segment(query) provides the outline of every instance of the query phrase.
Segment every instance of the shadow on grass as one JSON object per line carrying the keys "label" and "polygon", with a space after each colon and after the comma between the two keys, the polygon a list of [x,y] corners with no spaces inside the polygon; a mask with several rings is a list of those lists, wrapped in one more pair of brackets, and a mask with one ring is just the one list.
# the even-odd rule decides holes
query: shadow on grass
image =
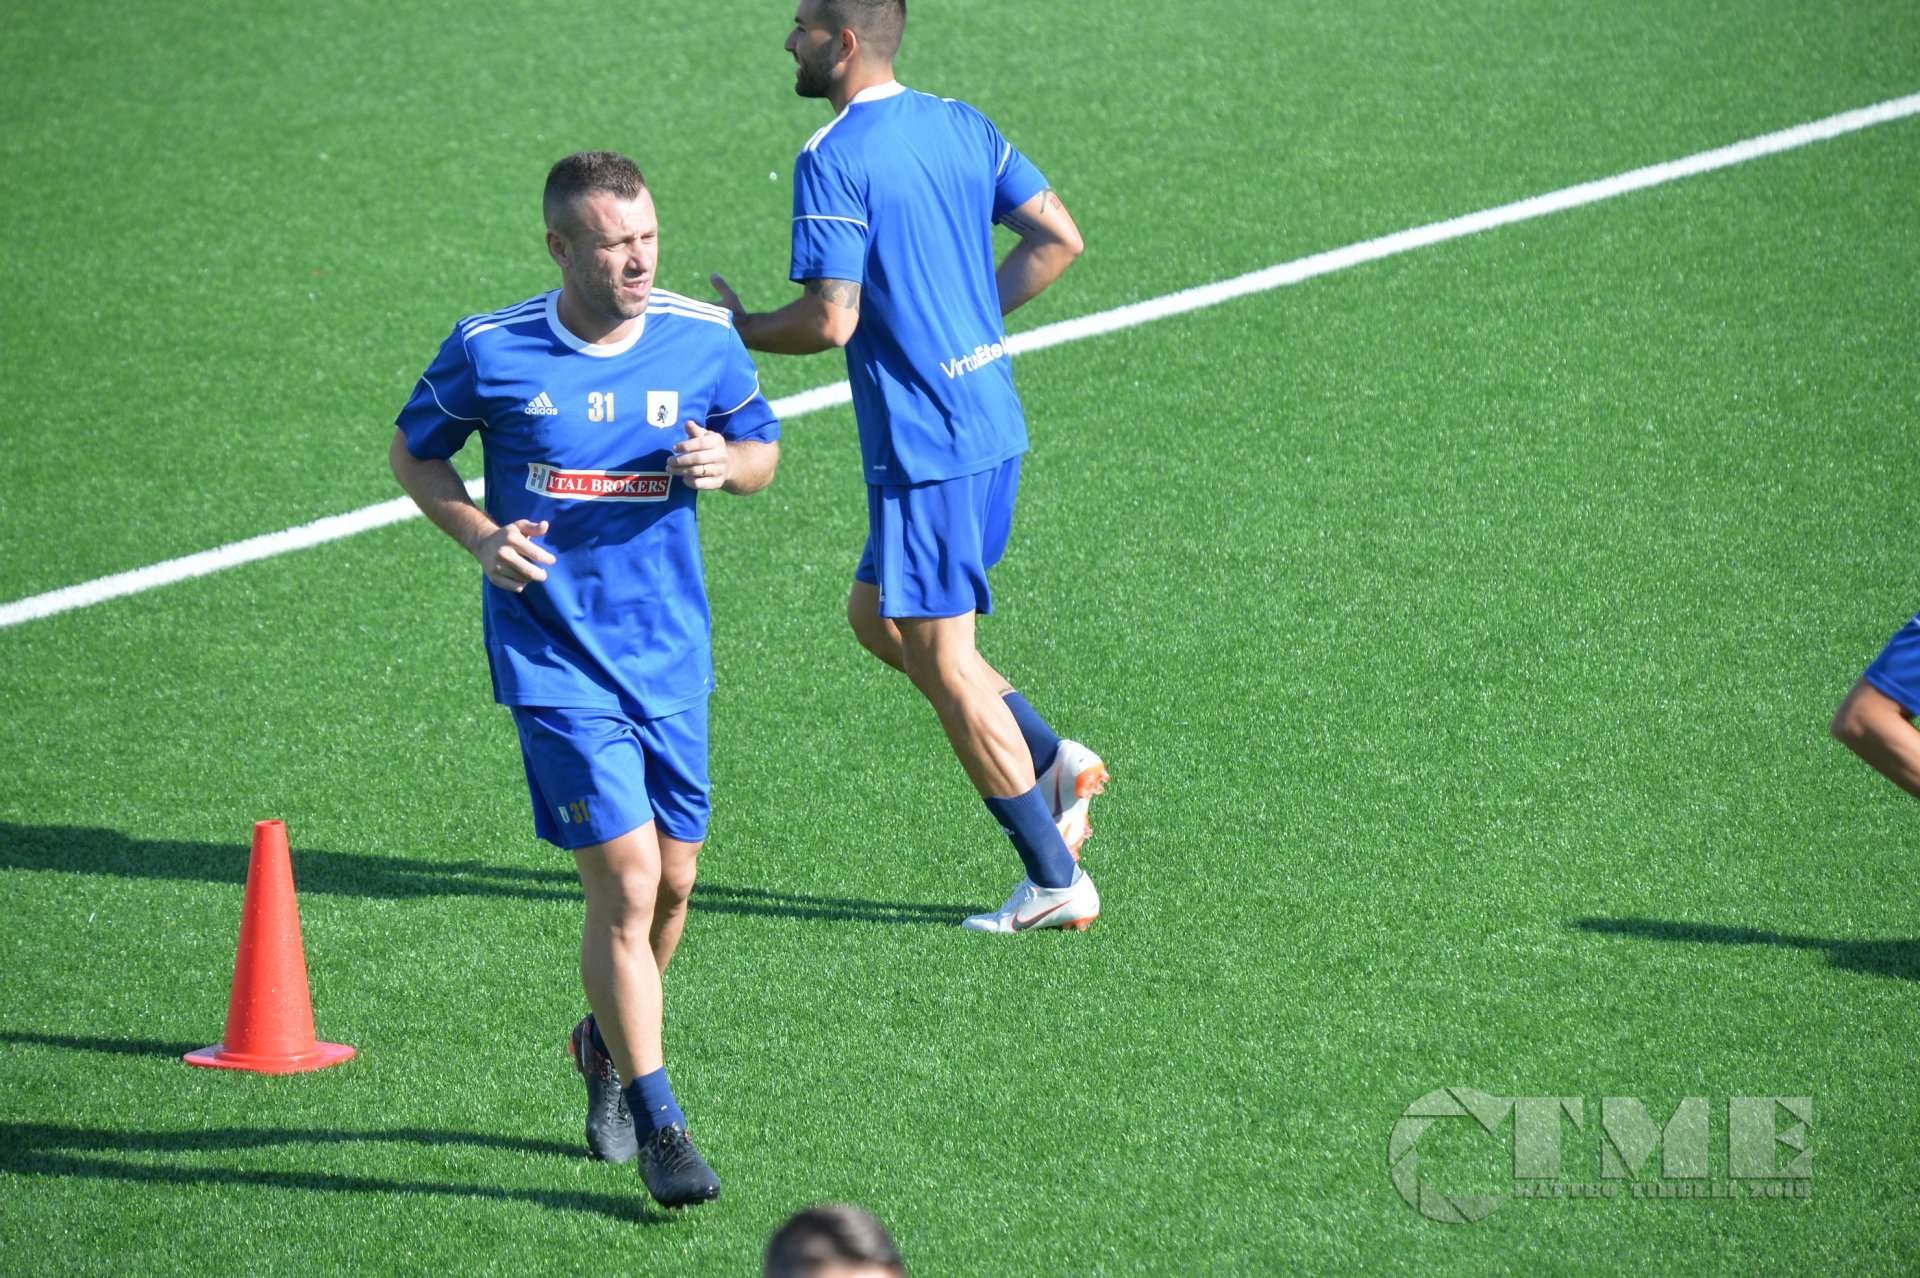
{"label": "shadow on grass", "polygon": [[0,1042],[39,1045],[67,1049],[137,1056],[150,1056],[176,1059],[188,1053],[201,1050],[206,1044],[143,1039],[121,1039],[33,1033],[22,1031],[0,1030]]}
{"label": "shadow on grass", "polygon": [[190,1132],[103,1131],[47,1124],[0,1124],[0,1173],[187,1185],[216,1184],[348,1193],[427,1194],[531,1203],[554,1210],[587,1212],[647,1226],[668,1223],[675,1218],[652,1203],[634,1175],[631,1194],[602,1194],[386,1178],[315,1170],[235,1168],[148,1160],[167,1155],[202,1155],[292,1145],[336,1146],[387,1143],[434,1147],[475,1146],[522,1154],[584,1158],[576,1146],[471,1133],[409,1128],[356,1132],[329,1130],[222,1128]]}
{"label": "shadow on grass", "polygon": [[[0,868],[58,871],[140,878],[244,884],[250,847],[246,837],[227,843],[138,839],[104,828],[36,826],[0,822]],[[298,891],[399,899],[435,896],[482,895],[549,901],[578,901],[580,896],[574,871],[491,865],[476,860],[454,863],[308,849],[294,845],[292,859]]]}
{"label": "shadow on grass", "polygon": [[[36,826],[0,822],[0,868],[243,885],[248,871],[249,847],[245,839],[229,843],[138,839],[107,828]],[[575,903],[583,900],[574,870],[491,865],[475,860],[453,863],[302,848],[296,845],[291,853],[298,892],[399,899],[447,896],[486,896]],[[951,925],[980,907],[822,897],[701,882],[695,887],[693,907],[703,912],[807,920]]]}
{"label": "shadow on grass", "polygon": [[847,898],[810,896],[759,889],[697,883],[693,892],[692,908],[704,912],[773,917],[801,920],[857,921],[897,924],[932,924],[951,926],[983,907],[902,902],[886,902]]}
{"label": "shadow on grass", "polygon": [[1757,928],[1709,924],[1686,923],[1640,918],[1585,918],[1573,920],[1570,926],[1593,933],[1623,935],[1669,942],[1738,945],[1768,945],[1823,951],[1834,966],[1866,974],[1920,981],[1920,939],[1852,941],[1795,935]]}

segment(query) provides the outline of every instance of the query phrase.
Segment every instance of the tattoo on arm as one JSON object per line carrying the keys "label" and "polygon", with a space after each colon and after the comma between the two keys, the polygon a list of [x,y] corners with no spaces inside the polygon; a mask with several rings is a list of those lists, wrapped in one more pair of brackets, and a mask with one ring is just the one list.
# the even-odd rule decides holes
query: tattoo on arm
{"label": "tattoo on arm", "polygon": [[[1042,230],[1042,224],[1014,209],[1002,216],[999,223],[1023,238],[1036,233]],[[1040,195],[1039,216],[1044,217],[1050,207],[1064,208],[1052,188],[1048,186]]]}
{"label": "tattoo on arm", "polygon": [[858,312],[862,286],[858,282],[836,279],[811,279],[804,282],[804,291],[808,294],[819,296],[828,304]]}

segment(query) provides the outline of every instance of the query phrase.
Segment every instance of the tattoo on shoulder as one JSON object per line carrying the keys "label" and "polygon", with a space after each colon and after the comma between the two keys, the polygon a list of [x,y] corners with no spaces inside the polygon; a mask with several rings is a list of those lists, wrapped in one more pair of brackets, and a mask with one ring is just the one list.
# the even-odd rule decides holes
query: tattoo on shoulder
{"label": "tattoo on shoulder", "polygon": [[804,292],[821,297],[828,304],[858,312],[862,286],[857,282],[838,279],[811,279],[804,282]]}

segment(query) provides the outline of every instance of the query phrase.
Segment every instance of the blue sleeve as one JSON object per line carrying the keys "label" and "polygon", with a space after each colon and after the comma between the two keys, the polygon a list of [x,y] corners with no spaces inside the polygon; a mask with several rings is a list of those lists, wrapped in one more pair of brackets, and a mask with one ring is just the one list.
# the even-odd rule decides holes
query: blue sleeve
{"label": "blue sleeve", "polygon": [[792,244],[790,279],[796,282],[812,279],[841,279],[863,282],[870,229],[864,192],[852,177],[816,150],[801,152],[795,163]]}
{"label": "blue sleeve", "polygon": [[780,437],[779,421],[761,391],[757,369],[736,331],[728,324],[713,400],[716,407],[709,415],[705,425],[731,441],[772,442]]}
{"label": "blue sleeve", "polygon": [[996,223],[1006,214],[1049,187],[1047,181],[1035,165],[1003,138],[989,121],[987,125],[995,151],[995,188],[993,219]]}
{"label": "blue sleeve", "polygon": [[475,372],[458,327],[442,345],[437,356],[417,384],[413,394],[395,421],[405,436],[408,451],[417,458],[445,460],[457,453],[476,429],[485,424],[477,395]]}

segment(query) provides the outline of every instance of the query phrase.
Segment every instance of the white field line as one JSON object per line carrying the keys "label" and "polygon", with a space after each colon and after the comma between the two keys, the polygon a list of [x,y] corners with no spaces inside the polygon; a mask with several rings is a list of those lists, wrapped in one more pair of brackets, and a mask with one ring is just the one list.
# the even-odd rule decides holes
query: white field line
{"label": "white field line", "polygon": [[[1112,332],[1286,286],[1375,260],[1657,186],[1920,114],[1920,94],[1913,94],[1666,162],[1317,254],[1233,278],[1012,335],[1006,345],[1016,355]],[[0,629],[400,522],[419,514],[410,500],[402,497],[341,515],[0,605]],[[772,408],[784,421],[851,401],[850,385],[843,380],[773,401]],[[478,498],[482,483],[475,479],[467,488]]]}

